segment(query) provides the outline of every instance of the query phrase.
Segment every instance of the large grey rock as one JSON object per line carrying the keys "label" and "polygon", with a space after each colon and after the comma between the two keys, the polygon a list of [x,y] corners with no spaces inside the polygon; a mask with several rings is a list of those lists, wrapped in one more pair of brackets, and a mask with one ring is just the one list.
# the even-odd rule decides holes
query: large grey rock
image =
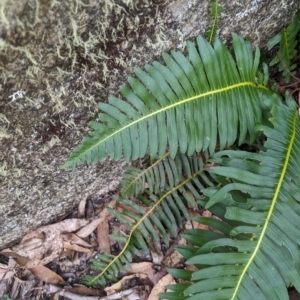
{"label": "large grey rock", "polygon": [[[1,71],[0,130],[0,248],[7,246],[20,238],[24,234],[42,224],[53,221],[73,208],[81,199],[98,197],[117,187],[124,163],[106,161],[95,166],[80,166],[74,174],[68,170],[60,170],[60,166],[65,162],[73,147],[79,144],[83,136],[87,134],[87,122],[95,118],[98,101],[106,101],[108,94],[117,94],[117,89],[120,84],[124,84],[134,68],[151,61],[162,52],[173,48],[184,49],[184,41],[204,32],[211,21],[208,0],[175,0],[171,1],[139,0],[84,0],[80,1],[32,0],[7,0],[0,2],[0,67]],[[230,32],[235,32],[249,39],[256,45],[262,46],[285,25],[291,22],[294,13],[299,7],[299,1],[258,0],[228,1],[224,0],[220,2],[224,9],[219,21],[220,29],[218,35],[225,41],[230,41]]]}

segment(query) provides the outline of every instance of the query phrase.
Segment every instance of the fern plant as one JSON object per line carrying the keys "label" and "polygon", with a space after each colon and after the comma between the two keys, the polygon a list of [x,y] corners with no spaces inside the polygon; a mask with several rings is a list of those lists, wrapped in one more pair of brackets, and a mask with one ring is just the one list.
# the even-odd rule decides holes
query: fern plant
{"label": "fern plant", "polygon": [[[208,171],[223,176],[230,174],[231,181],[219,189],[215,187],[202,190],[202,193],[209,197],[198,201],[224,221],[222,222],[212,219],[198,218],[198,222],[204,223],[222,232],[211,235],[206,235],[200,230],[190,230],[185,233],[186,239],[194,245],[194,250],[183,246],[177,249],[187,258],[187,264],[195,264],[199,271],[183,273],[179,270],[169,270],[176,276],[189,275],[189,279],[192,283],[181,290],[182,299],[248,299],[289,299],[286,286],[293,285],[300,291],[300,278],[299,274],[300,260],[299,254],[300,236],[300,207],[299,164],[298,160],[300,133],[300,123],[296,102],[288,100],[286,105],[279,103],[273,106],[271,111],[273,116],[272,121],[274,128],[261,126],[257,129],[264,131],[267,138],[265,145],[265,150],[258,153],[251,153],[243,151],[223,151],[216,153],[212,161],[217,164]],[[178,299],[170,293],[161,297],[168,299]],[[178,285],[175,293],[178,298]]]}
{"label": "fern plant", "polygon": [[279,50],[275,57],[270,61],[270,66],[278,65],[279,70],[285,78],[285,79],[288,84],[290,81],[290,73],[294,71],[297,65],[296,63],[292,64],[292,60],[293,60],[297,53],[298,40],[296,38],[300,28],[300,11],[298,11],[295,16],[294,20],[288,27],[283,29],[280,33],[275,36],[269,41],[267,45],[269,50],[273,49],[276,45],[280,44]]}
{"label": "fern plant", "polygon": [[[215,183],[214,175],[210,176],[205,173],[203,160],[208,157],[204,155],[202,159],[196,159],[190,158],[185,155],[178,155],[174,160],[170,159],[164,162],[164,171],[168,169],[168,179],[165,184],[168,188],[167,192],[163,193],[151,194],[148,198],[141,196],[138,198],[143,207],[132,201],[121,196],[115,198],[130,209],[125,208],[120,212],[109,209],[112,214],[122,222],[130,226],[131,230],[128,236],[114,235],[110,237],[124,244],[123,248],[117,256],[113,256],[108,254],[98,254],[96,259],[93,260],[93,267],[101,272],[96,276],[86,276],[83,281],[86,285],[93,286],[97,286],[105,284],[107,280],[115,281],[119,272],[132,261],[132,255],[138,254],[141,249],[144,254],[149,254],[147,245],[151,239],[156,244],[160,244],[160,235],[166,247],[169,247],[169,237],[177,238],[178,233],[178,229],[183,227],[182,216],[188,219],[187,202],[192,208],[196,208],[196,204],[194,198],[200,199],[200,195],[195,186],[201,189],[208,185],[213,187]],[[173,184],[171,189],[169,184],[172,180]]]}
{"label": "fern plant", "polygon": [[[287,299],[286,287],[292,284],[300,291],[299,262],[299,220],[300,214],[298,190],[298,181],[299,123],[296,104],[290,98],[283,104],[281,97],[268,87],[268,66],[260,61],[260,52],[258,48],[253,53],[249,42],[234,34],[232,52],[225,47],[212,30],[210,42],[202,37],[196,38],[196,44],[187,41],[187,56],[175,51],[163,54],[164,64],[156,62],[135,71],[136,78],[128,78],[129,86],[121,86],[120,91],[126,100],[110,97],[107,103],[100,103],[99,122],[89,122],[92,131],[73,152],[63,167],[75,167],[80,164],[100,161],[107,157],[117,160],[123,157],[128,161],[148,156],[153,163],[144,170],[130,167],[125,171],[117,201],[122,203],[123,211],[111,210],[112,214],[131,228],[130,232],[111,236],[124,246],[119,255],[98,254],[92,264],[100,273],[95,276],[87,276],[83,282],[90,286],[104,285],[108,281],[117,280],[118,273],[128,266],[133,256],[141,251],[147,254],[149,241],[168,246],[170,237],[176,237],[183,226],[182,219],[188,219],[187,207],[207,206],[217,218],[197,218],[199,222],[207,225],[218,231],[190,230],[183,235],[191,245],[177,248],[190,264],[194,264],[199,271],[169,269],[170,273],[186,282],[168,287],[173,292],[160,295],[166,299]],[[286,37],[292,45],[296,45],[299,19],[299,12],[294,22],[276,40],[280,42]],[[260,141],[260,153],[237,151],[239,146],[246,142],[252,144]],[[285,63],[292,52],[281,51],[280,47],[278,56]],[[217,1],[213,1],[216,16],[220,11]]]}

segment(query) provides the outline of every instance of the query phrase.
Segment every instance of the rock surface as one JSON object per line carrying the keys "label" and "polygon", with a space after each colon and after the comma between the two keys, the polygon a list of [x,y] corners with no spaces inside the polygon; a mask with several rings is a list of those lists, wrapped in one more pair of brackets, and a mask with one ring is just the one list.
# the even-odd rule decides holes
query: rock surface
{"label": "rock surface", "polygon": [[[0,88],[1,92],[0,109],[0,249],[5,247],[21,238],[26,232],[38,226],[55,220],[69,211],[83,198],[98,198],[117,187],[124,162],[105,161],[94,166],[81,166],[73,173],[69,170],[61,170],[60,166],[65,162],[73,147],[79,144],[83,136],[87,135],[87,122],[95,118],[97,110],[97,102],[106,101],[108,94],[118,95],[117,89],[120,84],[124,84],[134,68],[156,59],[164,51],[184,48],[184,41],[204,33],[211,22],[208,0],[135,0],[76,0],[63,1],[51,0],[8,0],[0,3]],[[230,1],[223,0],[219,2],[224,9],[219,20],[220,29],[218,33],[222,40],[229,42],[232,31],[252,41],[255,46],[262,46],[285,25],[291,22],[293,15],[300,6],[299,1],[258,0]]]}

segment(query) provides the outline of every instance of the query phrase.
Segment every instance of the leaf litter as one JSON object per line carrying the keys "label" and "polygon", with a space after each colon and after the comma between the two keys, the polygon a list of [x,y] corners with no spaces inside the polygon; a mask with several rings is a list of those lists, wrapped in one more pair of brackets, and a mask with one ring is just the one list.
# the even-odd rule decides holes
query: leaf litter
{"label": "leaf litter", "polygon": [[[183,257],[174,249],[174,245],[187,243],[180,236],[174,241],[169,249],[163,251],[161,246],[150,242],[149,247],[151,255],[151,262],[148,257],[139,257],[138,261],[131,263],[131,269],[121,274],[118,283],[99,289],[92,289],[80,284],[82,278],[86,275],[92,275],[94,271],[90,270],[90,260],[96,256],[98,252],[108,252],[115,255],[122,248],[122,244],[116,242],[110,238],[109,234],[113,232],[127,232],[131,229],[126,225],[120,223],[107,211],[106,206],[120,210],[124,207],[116,207],[116,201],[110,198],[104,203],[97,204],[87,199],[83,199],[79,204],[77,210],[56,223],[40,227],[24,236],[20,243],[8,249],[4,249],[0,254],[0,300],[6,295],[10,297],[6,299],[58,299],[105,300],[122,299],[135,300],[158,299],[157,294],[165,290],[164,286],[175,281],[172,276],[166,272],[168,267],[184,267]],[[205,211],[200,213],[190,209],[189,214],[191,218],[199,215],[210,216],[209,212]],[[188,220],[184,228],[195,227],[200,225]]]}

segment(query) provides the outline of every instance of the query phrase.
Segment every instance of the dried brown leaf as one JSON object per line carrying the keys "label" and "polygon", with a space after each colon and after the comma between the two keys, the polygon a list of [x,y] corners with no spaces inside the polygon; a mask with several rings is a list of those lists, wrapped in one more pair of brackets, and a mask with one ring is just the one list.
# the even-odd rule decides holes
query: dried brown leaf
{"label": "dried brown leaf", "polygon": [[[198,229],[208,230],[209,229],[207,225],[199,224],[198,222],[194,221],[188,221],[191,222],[191,226],[192,224],[191,228],[190,227],[190,225],[187,225],[186,223],[186,229],[191,229],[193,228]],[[200,217],[201,215],[201,214],[190,209],[189,209],[188,213],[190,218]],[[202,214],[202,218],[203,217],[211,217],[212,215],[212,213],[210,211],[206,210],[204,210]]]}
{"label": "dried brown leaf", "polygon": [[13,271],[7,271],[6,273],[2,274],[0,274],[0,283],[1,281],[1,280],[5,280],[10,279],[15,275],[15,272]]}
{"label": "dried brown leaf", "polygon": [[76,234],[77,236],[81,238],[85,238],[95,231],[95,230],[102,221],[100,218],[94,220],[84,227],[79,230]]}
{"label": "dried brown leaf", "polygon": [[[88,224],[77,232],[76,235],[81,238],[84,238],[91,234],[97,228],[99,224],[105,220],[110,214],[106,208],[104,208],[99,215],[99,218],[94,220],[90,223]],[[115,205],[116,200],[112,200],[114,201],[109,202],[107,206],[111,208],[113,208]]]}
{"label": "dried brown leaf", "polygon": [[99,224],[97,228],[98,249],[101,253],[102,252],[110,253],[110,248],[109,229],[109,224],[107,218],[100,223]]}
{"label": "dried brown leaf", "polygon": [[186,268],[184,269],[189,270],[194,272],[198,270],[199,269],[195,266],[194,265],[190,265],[186,264]]}
{"label": "dried brown leaf", "polygon": [[39,279],[45,282],[50,284],[54,284],[65,285],[66,283],[63,278],[51,270],[46,267],[42,265],[35,267],[30,269],[31,272]]}
{"label": "dried brown leaf", "polygon": [[86,261],[87,261],[92,257],[93,257],[98,253],[91,248],[88,250],[90,250],[86,255]]}
{"label": "dried brown leaf", "polygon": [[77,294],[89,296],[101,296],[103,292],[101,290],[97,289],[95,289],[89,288],[83,285],[76,285],[70,289],[70,292]]}
{"label": "dried brown leaf", "polygon": [[145,279],[148,277],[144,274],[132,274],[134,275],[125,276],[120,280],[116,283],[111,286],[105,288],[104,290],[106,291],[107,295],[111,295],[117,292],[122,291],[124,287],[126,282],[131,279],[136,278]]}
{"label": "dried brown leaf", "polygon": [[46,238],[49,238],[49,236],[55,236],[60,234],[61,233],[72,232],[76,231],[84,226],[90,222],[88,220],[80,219],[72,218],[74,219],[69,219],[53,224],[45,226],[39,227],[36,231],[40,233],[41,232],[45,233],[46,234]]}
{"label": "dried brown leaf", "polygon": [[152,269],[153,263],[151,262],[142,262],[138,263],[131,263],[131,267],[128,272],[129,274],[140,273],[144,273],[146,270],[151,269]]}
{"label": "dried brown leaf", "polygon": [[43,238],[37,237],[32,237],[34,238],[29,238],[25,239],[23,238],[21,243],[13,247],[12,246],[12,251],[16,253],[19,253],[20,251],[20,254],[27,257],[29,253],[30,253],[41,246],[42,245],[44,241],[44,236]]}
{"label": "dried brown leaf", "polygon": [[[46,282],[46,283],[57,284],[66,284],[66,282],[57,274],[53,272],[53,271],[42,265],[41,265],[30,268],[26,268],[28,269],[39,279]],[[30,261],[27,257],[23,257],[13,252],[2,252],[2,254],[9,257],[13,257],[16,262],[22,267],[26,267],[26,266]]]}
{"label": "dried brown leaf", "polygon": [[19,255],[19,254],[12,252],[2,251],[1,253],[6,256],[10,258],[13,258],[17,263],[20,267],[24,267],[29,260],[29,259]]}
{"label": "dried brown leaf", "polygon": [[[45,265],[52,261],[56,258],[60,256],[63,251],[63,237],[65,238],[67,233],[73,232],[89,223],[87,220],[77,219],[69,219],[57,223],[41,227],[27,235],[23,240],[24,242],[13,248],[13,252],[17,253],[22,256],[30,259],[30,261],[26,267],[31,268],[41,264]],[[88,245],[78,237],[71,236],[71,240],[74,239],[81,244]]]}
{"label": "dried brown leaf", "polygon": [[36,251],[29,256],[30,260],[30,261],[26,266],[27,268],[31,268],[36,266],[39,265],[45,265],[51,262],[60,256],[64,249],[63,238],[59,235],[53,238],[51,243],[51,241],[47,239],[43,245],[39,248],[40,252]]}
{"label": "dried brown leaf", "polygon": [[30,232],[23,237],[20,243],[21,244],[22,244],[28,241],[29,240],[35,239],[39,239],[43,241],[45,238],[45,236],[43,232],[32,231]]}
{"label": "dried brown leaf", "polygon": [[78,215],[80,218],[84,218],[85,216],[85,211],[87,199],[89,197],[84,197],[80,202],[78,206]]}
{"label": "dried brown leaf", "polygon": [[159,300],[158,294],[165,291],[165,286],[171,283],[173,279],[172,275],[168,274],[167,274],[157,282],[157,283],[153,288],[148,298],[148,300]]}
{"label": "dried brown leaf", "polygon": [[72,244],[76,244],[85,247],[91,247],[91,245],[83,240],[75,234],[73,233],[65,233],[60,235],[62,236],[64,242],[70,242]]}
{"label": "dried brown leaf", "polygon": [[151,282],[152,286],[156,285],[159,280],[164,276],[168,273],[167,272],[166,268],[159,266],[162,268],[159,271],[155,268],[152,267],[144,271],[143,274],[145,274],[149,280]]}
{"label": "dried brown leaf", "polygon": [[14,280],[12,285],[10,293],[10,297],[13,299],[17,299],[17,297],[19,293],[21,284],[18,280]]}
{"label": "dried brown leaf", "polygon": [[169,255],[170,256],[165,257],[163,261],[162,260],[162,265],[166,267],[174,267],[178,264],[182,262],[184,259],[182,255],[179,252],[175,251],[174,252]]}
{"label": "dried brown leaf", "polygon": [[75,244],[71,244],[70,242],[64,242],[63,245],[64,243],[64,248],[73,250],[79,252],[89,253],[90,251],[90,249],[79,246]]}
{"label": "dried brown leaf", "polygon": [[14,276],[15,273],[13,272],[11,268],[8,267],[10,266],[0,263],[0,282],[5,279],[9,279]]}
{"label": "dried brown leaf", "polygon": [[[201,215],[197,212],[190,209],[188,212],[190,218],[200,217]],[[196,227],[200,224],[195,221],[191,220],[190,223],[191,221],[192,228],[198,228]]]}

